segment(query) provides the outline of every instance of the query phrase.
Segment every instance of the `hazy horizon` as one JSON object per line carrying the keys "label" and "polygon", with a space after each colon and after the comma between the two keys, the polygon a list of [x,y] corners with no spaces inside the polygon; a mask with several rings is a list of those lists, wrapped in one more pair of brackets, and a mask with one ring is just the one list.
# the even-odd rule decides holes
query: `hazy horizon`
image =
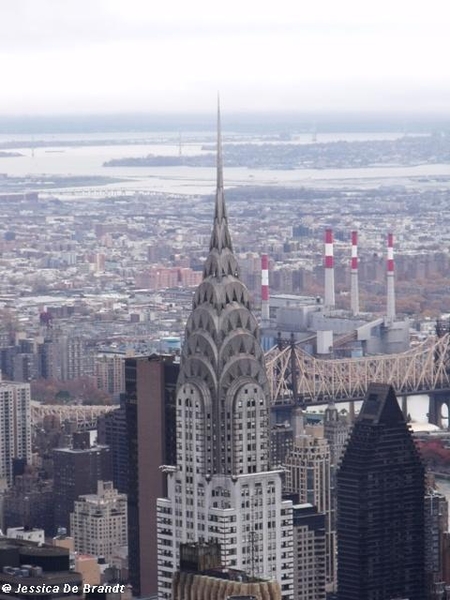
{"label": "hazy horizon", "polygon": [[[320,133],[347,132],[388,132],[419,133],[450,132],[450,111],[446,114],[409,113],[335,112],[323,112],[263,111],[244,112],[222,111],[222,124],[224,131],[240,133],[290,134],[314,132]],[[29,135],[69,133],[158,132],[207,132],[214,131],[216,124],[215,106],[210,111],[190,112],[139,112],[45,115],[0,115],[0,135],[29,134]]]}

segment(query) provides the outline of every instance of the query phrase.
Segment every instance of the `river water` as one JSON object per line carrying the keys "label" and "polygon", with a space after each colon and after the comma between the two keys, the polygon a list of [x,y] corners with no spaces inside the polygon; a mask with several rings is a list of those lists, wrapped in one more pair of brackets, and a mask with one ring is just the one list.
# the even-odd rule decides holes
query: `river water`
{"label": "river water", "polygon": [[[428,395],[415,395],[413,396],[409,396],[407,401],[408,407],[408,413],[410,416],[412,421],[418,423],[428,423],[429,398]],[[349,403],[343,402],[339,402],[337,405],[338,410],[344,410],[349,411]],[[358,412],[362,404],[362,400],[358,402],[354,402],[355,408],[355,412]],[[443,408],[443,424],[445,425],[447,416],[445,413],[446,408]],[[311,407],[306,410],[313,412],[317,412],[317,407]],[[319,410],[324,411],[326,407],[321,405]]]}
{"label": "river water", "polygon": [[[0,142],[16,139],[24,143],[23,147],[12,150],[23,156],[0,158],[0,175],[22,177],[42,175],[44,181],[51,181],[51,176],[99,176],[123,179],[123,181],[96,186],[106,190],[140,191],[194,194],[210,194],[214,192],[215,180],[214,169],[204,167],[102,167],[103,163],[114,158],[141,157],[151,154],[177,156],[180,151],[179,136],[133,132],[128,134],[44,135],[36,136],[35,140],[46,140],[51,142],[51,147],[33,147],[33,140],[26,136],[12,136],[0,135]],[[226,183],[229,187],[246,185],[285,186],[318,186],[329,187],[337,185],[372,187],[376,185],[393,185],[423,178],[421,185],[433,184],[433,179],[450,178],[450,164],[429,164],[408,167],[398,166],[379,166],[367,168],[272,170],[268,169],[226,168]],[[197,134],[188,134],[186,140],[181,143],[181,152],[186,155],[200,154],[202,144],[213,142],[213,135]],[[397,133],[379,134],[321,134],[320,141],[327,141],[363,139],[394,139],[401,135]],[[67,140],[88,140],[92,142],[111,139],[111,145],[73,146],[63,147],[60,142]],[[306,135],[295,140],[296,143],[308,143],[312,140]],[[263,143],[265,139],[247,138],[245,142]],[[439,181],[440,186],[450,185],[449,181]],[[69,194],[74,190],[64,189],[64,193]],[[76,192],[86,195],[79,187]],[[131,144],[130,139],[139,143]]]}

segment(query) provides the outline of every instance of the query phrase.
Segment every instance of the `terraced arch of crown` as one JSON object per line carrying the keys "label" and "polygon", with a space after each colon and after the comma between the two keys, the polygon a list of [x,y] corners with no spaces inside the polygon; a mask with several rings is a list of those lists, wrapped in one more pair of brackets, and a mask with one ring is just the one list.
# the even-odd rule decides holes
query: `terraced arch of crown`
{"label": "terraced arch of crown", "polygon": [[193,307],[195,309],[203,304],[209,304],[220,313],[222,309],[232,302],[236,302],[241,305],[250,310],[250,300],[248,292],[244,284],[239,280],[234,277],[228,276],[219,283],[212,278],[205,279],[197,289],[194,296]]}
{"label": "terraced arch of crown", "polygon": [[230,276],[239,277],[239,267],[235,256],[227,249],[220,253],[216,250],[213,250],[209,255],[204,266],[204,277],[214,277],[219,279],[225,276]]}

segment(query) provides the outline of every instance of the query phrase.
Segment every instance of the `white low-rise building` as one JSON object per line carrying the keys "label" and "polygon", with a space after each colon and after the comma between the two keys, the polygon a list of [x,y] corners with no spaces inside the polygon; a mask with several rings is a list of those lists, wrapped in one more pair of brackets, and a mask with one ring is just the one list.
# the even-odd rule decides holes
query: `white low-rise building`
{"label": "white low-rise building", "polygon": [[12,528],[8,528],[6,533],[6,537],[14,539],[29,541],[39,543],[45,543],[45,533],[43,529],[36,528],[22,527],[16,527]]}

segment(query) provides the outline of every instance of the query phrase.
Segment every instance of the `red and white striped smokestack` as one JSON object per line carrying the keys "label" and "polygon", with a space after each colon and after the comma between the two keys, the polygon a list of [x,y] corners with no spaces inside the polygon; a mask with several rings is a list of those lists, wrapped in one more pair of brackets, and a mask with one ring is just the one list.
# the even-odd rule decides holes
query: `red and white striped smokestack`
{"label": "red and white striped smokestack", "polygon": [[328,228],[325,231],[325,258],[324,256],[325,277],[324,306],[327,308],[334,308],[335,306],[334,272],[333,238],[332,229]]}
{"label": "red and white striped smokestack", "polygon": [[358,236],[357,231],[351,231],[351,242],[352,246],[351,251],[351,310],[354,316],[355,315],[359,314],[359,295],[358,272],[358,265],[357,238]]}
{"label": "red and white striped smokestack", "polygon": [[393,234],[388,232],[387,259],[387,318],[392,321],[394,320],[396,315],[395,304],[395,295],[394,272],[394,263]]}
{"label": "red and white striped smokestack", "polygon": [[269,322],[269,272],[268,254],[262,254],[261,257],[261,321],[263,325],[267,325]]}

